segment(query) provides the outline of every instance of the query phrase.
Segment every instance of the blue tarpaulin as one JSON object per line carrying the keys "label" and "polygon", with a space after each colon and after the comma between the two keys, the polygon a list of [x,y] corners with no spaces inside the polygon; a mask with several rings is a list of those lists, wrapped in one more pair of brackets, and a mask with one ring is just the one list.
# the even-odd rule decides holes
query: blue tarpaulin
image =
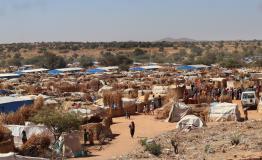
{"label": "blue tarpaulin", "polygon": [[89,74],[101,73],[106,72],[106,70],[100,69],[94,68],[96,69],[89,69],[85,72]]}
{"label": "blue tarpaulin", "polygon": [[197,69],[195,67],[186,65],[182,65],[184,66],[180,66],[175,69],[179,70],[192,70]]}
{"label": "blue tarpaulin", "polygon": [[0,112],[8,113],[10,112],[14,112],[16,111],[21,107],[25,105],[29,105],[33,104],[33,99],[25,98],[27,99],[21,99],[13,97],[0,97]]}
{"label": "blue tarpaulin", "polygon": [[48,71],[48,74],[53,75],[58,75],[62,73],[62,72],[55,69],[53,70]]}
{"label": "blue tarpaulin", "polygon": [[5,90],[0,90],[0,95],[5,95],[11,93],[9,91]]}
{"label": "blue tarpaulin", "polygon": [[131,71],[144,71],[146,69],[139,67],[134,67],[129,69]]}

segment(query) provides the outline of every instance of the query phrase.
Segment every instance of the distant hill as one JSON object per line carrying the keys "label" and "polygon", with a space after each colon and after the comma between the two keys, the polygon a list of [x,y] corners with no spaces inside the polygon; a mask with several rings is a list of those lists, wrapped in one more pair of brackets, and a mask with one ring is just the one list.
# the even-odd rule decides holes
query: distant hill
{"label": "distant hill", "polygon": [[169,37],[168,37],[161,39],[156,42],[164,42],[162,41],[169,42],[192,42],[196,41],[196,40],[188,38],[177,38],[177,39]]}

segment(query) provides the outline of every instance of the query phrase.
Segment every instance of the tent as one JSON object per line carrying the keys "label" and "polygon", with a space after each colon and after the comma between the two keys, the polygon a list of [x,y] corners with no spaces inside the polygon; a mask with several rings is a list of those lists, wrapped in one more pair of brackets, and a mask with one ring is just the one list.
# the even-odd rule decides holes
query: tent
{"label": "tent", "polygon": [[19,147],[22,143],[22,139],[21,141],[22,137],[20,136],[22,136],[22,132],[23,130],[25,131],[28,138],[34,134],[39,134],[44,132],[50,134],[51,136],[51,134],[47,127],[43,125],[5,125],[5,127],[7,127],[10,131],[11,129],[12,134],[14,137],[14,141],[16,146]]}
{"label": "tent", "polygon": [[176,128],[181,129],[187,129],[200,128],[204,126],[204,124],[202,120],[198,117],[194,115],[187,115],[185,116],[177,123]]}
{"label": "tent", "polygon": [[93,74],[106,72],[106,70],[96,68],[94,69],[89,69],[85,72],[88,74]]}
{"label": "tent", "polygon": [[183,103],[175,103],[172,107],[169,113],[168,119],[165,121],[171,122],[171,123],[180,121],[181,119],[182,118],[188,114],[190,112],[191,108],[185,104]]}
{"label": "tent", "polygon": [[223,102],[225,103],[213,103],[211,104],[208,116],[209,121],[214,121],[218,122],[225,121],[236,121],[240,119],[240,113],[237,104],[229,103]]}

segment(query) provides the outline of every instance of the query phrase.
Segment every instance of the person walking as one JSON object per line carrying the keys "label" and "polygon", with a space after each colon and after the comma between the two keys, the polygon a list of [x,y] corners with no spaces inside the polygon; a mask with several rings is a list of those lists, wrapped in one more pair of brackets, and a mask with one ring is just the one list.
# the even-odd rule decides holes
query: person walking
{"label": "person walking", "polygon": [[134,124],[133,120],[129,126],[130,132],[131,137],[133,138],[135,131],[135,122]]}
{"label": "person walking", "polygon": [[84,129],[84,145],[88,144],[87,143],[88,140],[89,142],[89,136],[90,138],[89,131],[88,133],[86,129]]}
{"label": "person walking", "polygon": [[24,145],[27,141],[27,136],[25,130],[23,130],[22,133],[22,141]]}

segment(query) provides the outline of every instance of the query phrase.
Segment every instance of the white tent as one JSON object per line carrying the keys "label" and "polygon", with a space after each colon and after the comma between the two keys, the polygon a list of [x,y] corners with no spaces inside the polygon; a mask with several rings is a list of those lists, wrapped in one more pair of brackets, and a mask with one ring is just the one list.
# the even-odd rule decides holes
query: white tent
{"label": "white tent", "polygon": [[34,134],[39,134],[44,132],[50,134],[51,134],[49,130],[48,130],[46,126],[42,125],[5,125],[5,127],[6,127],[12,131],[12,136],[13,134],[14,138],[15,145],[19,147],[22,143],[22,131],[24,130],[26,132],[27,138],[31,138],[29,137]]}
{"label": "white tent", "polygon": [[210,107],[209,113],[208,116],[209,121],[214,121],[218,122],[225,121],[236,121],[240,119],[240,113],[237,104],[229,103],[212,103]]}
{"label": "white tent", "polygon": [[191,109],[190,106],[185,105],[187,104],[181,103],[174,103],[176,104],[172,105],[172,107],[169,113],[168,119],[165,121],[170,122],[177,122],[181,120],[181,118],[182,118],[188,114]]}
{"label": "white tent", "polygon": [[176,128],[181,129],[187,129],[200,128],[204,126],[204,124],[202,120],[198,117],[194,115],[187,115],[185,116],[177,123]]}

